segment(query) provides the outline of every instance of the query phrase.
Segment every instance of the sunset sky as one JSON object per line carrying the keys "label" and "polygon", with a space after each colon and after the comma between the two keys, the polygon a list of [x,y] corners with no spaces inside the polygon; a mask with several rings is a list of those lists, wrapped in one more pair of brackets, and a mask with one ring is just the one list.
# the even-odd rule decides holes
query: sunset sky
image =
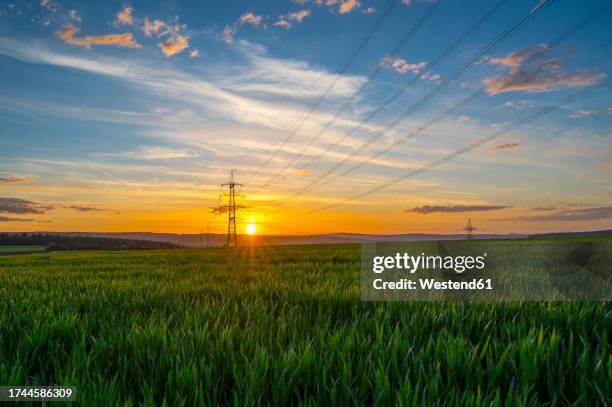
{"label": "sunset sky", "polygon": [[[612,106],[609,79],[612,68],[612,10],[600,11],[609,1],[558,0],[542,7],[541,1],[453,1],[397,0],[389,7],[384,0],[113,1],[5,0],[0,1],[0,231],[135,231],[198,233],[210,222],[212,232],[224,233],[226,222],[220,184],[227,181],[231,168],[240,184],[240,232],[250,221],[261,234],[370,233],[455,233],[470,219],[487,233],[518,233],[612,228]],[[532,19],[459,75],[454,74],[523,15],[533,12]],[[453,157],[461,148],[510,125],[508,133]],[[551,105],[559,108],[519,128],[512,124]],[[559,37],[594,13],[599,16],[568,37]],[[401,89],[406,91],[378,112],[379,106]],[[440,58],[447,48],[471,28],[468,36]],[[451,78],[426,104],[418,102]],[[393,54],[398,42],[409,39]],[[447,156],[452,160],[429,165]],[[570,95],[583,91],[580,97],[567,99]]]}

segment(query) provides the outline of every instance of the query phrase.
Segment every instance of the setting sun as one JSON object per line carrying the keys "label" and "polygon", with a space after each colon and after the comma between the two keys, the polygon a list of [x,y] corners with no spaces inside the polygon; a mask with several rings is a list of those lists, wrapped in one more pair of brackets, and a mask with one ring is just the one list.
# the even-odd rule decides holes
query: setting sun
{"label": "setting sun", "polygon": [[255,234],[257,229],[255,224],[248,224],[246,228],[246,230],[249,235],[253,235]]}

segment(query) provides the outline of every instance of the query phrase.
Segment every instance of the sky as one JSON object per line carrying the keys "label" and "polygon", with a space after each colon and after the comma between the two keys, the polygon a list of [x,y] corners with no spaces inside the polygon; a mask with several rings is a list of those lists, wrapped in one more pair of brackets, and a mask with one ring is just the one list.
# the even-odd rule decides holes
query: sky
{"label": "sky", "polygon": [[[608,79],[612,70],[612,13],[609,0],[503,1],[414,0],[132,1],[0,0],[0,231],[57,231],[223,233],[227,226],[227,207],[221,184],[228,181],[232,168],[238,184],[239,232],[252,223],[260,234],[377,233],[456,233],[470,220],[484,233],[524,233],[612,228],[612,104]],[[523,16],[526,24],[501,36]]]}

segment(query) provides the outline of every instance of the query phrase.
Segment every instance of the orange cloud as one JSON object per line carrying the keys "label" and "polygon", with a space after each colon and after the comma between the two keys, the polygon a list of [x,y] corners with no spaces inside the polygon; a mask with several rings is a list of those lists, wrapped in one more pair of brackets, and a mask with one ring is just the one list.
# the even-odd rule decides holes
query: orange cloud
{"label": "orange cloud", "polygon": [[12,176],[7,178],[5,177],[0,177],[0,184],[3,183],[10,183],[25,182],[29,182],[32,180],[29,178],[23,178]]}
{"label": "orange cloud", "polygon": [[153,35],[158,33],[161,29],[165,27],[166,25],[163,21],[157,20],[150,21],[148,17],[145,20],[143,28],[144,35],[148,37],[152,37]]}
{"label": "orange cloud", "polygon": [[260,25],[262,21],[262,17],[251,12],[245,12],[240,16],[239,21],[240,25],[247,24],[251,24],[255,26],[259,26]]}
{"label": "orange cloud", "polygon": [[505,144],[493,146],[489,148],[489,152],[493,153],[502,152],[519,151],[523,150],[523,146],[521,144],[515,143],[511,143],[509,144]]}
{"label": "orange cloud", "polygon": [[118,13],[115,20],[115,24],[118,25],[132,25],[133,23],[133,19],[132,14],[133,8],[129,5],[125,5]]}
{"label": "orange cloud", "polygon": [[311,11],[307,10],[301,10],[296,12],[291,12],[285,15],[280,15],[278,21],[273,25],[283,27],[287,29],[291,28],[291,24],[290,21],[296,21],[301,24],[302,20],[311,14]]}
{"label": "orange cloud", "polygon": [[163,41],[158,44],[162,52],[166,57],[170,57],[176,54],[181,52],[189,46],[188,41],[189,37],[177,34]]}
{"label": "orange cloud", "polygon": [[596,74],[587,69],[579,69],[573,72],[561,72],[562,64],[560,60],[553,58],[548,58],[550,48],[546,45],[541,44],[516,51],[500,58],[491,58],[488,63],[508,67],[508,72],[501,76],[484,80],[487,92],[492,95],[513,91],[544,92],[556,90],[563,87],[579,87],[591,85],[599,82],[604,78],[604,74]]}
{"label": "orange cloud", "polygon": [[340,4],[339,11],[340,14],[344,14],[348,13],[357,8],[360,7],[360,2],[357,0],[345,0]]}
{"label": "orange cloud", "polygon": [[93,45],[114,45],[129,48],[139,48],[142,46],[136,42],[131,33],[102,35],[96,36],[75,37],[74,35],[80,30],[71,24],[55,32],[57,36],[64,41],[72,45],[82,46],[89,49]]}
{"label": "orange cloud", "polygon": [[198,50],[196,49],[192,49],[189,54],[190,57],[192,58],[196,58],[200,56],[200,54]]}

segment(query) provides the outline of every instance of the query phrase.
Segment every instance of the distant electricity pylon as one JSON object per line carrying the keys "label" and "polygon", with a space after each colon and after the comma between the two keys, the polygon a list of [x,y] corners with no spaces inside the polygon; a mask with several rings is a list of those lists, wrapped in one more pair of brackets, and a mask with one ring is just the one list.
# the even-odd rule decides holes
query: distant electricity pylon
{"label": "distant electricity pylon", "polygon": [[227,206],[228,210],[228,220],[227,245],[229,247],[233,246],[236,247],[238,246],[236,221],[236,199],[235,186],[243,186],[243,184],[236,183],[234,180],[234,170],[232,169],[230,173],[230,179],[228,183],[221,184],[222,188],[229,187],[228,204]]}
{"label": "distant electricity pylon", "polygon": [[467,232],[467,234],[466,238],[469,239],[473,239],[473,231],[477,230],[481,230],[477,228],[473,226],[472,227],[471,220],[469,217],[467,226],[460,230],[463,230]]}

